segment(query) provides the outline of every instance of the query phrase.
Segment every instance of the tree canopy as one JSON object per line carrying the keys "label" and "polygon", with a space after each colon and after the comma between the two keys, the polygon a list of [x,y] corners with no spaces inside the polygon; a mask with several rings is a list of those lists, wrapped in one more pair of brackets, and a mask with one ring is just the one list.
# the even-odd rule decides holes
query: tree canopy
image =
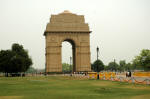
{"label": "tree canopy", "polygon": [[11,49],[9,50],[1,50],[0,53],[0,72],[10,73],[14,73],[23,72],[27,71],[27,70],[32,64],[32,60],[29,56],[27,50],[24,49],[23,46],[15,43],[16,44],[13,44]]}
{"label": "tree canopy", "polygon": [[62,66],[62,71],[65,72],[71,72],[73,67],[71,67],[73,66],[67,63],[63,63]]}
{"label": "tree canopy", "polygon": [[143,49],[138,56],[136,56],[133,60],[133,65],[136,67],[134,68],[139,67],[150,70],[150,50],[148,49]]}
{"label": "tree canopy", "polygon": [[108,66],[109,70],[113,71],[117,71],[118,70],[118,66],[119,66],[114,60],[113,62],[109,62]]}
{"label": "tree canopy", "polygon": [[97,60],[93,63],[91,69],[92,67],[92,70],[96,72],[100,72],[100,71],[104,70],[104,65],[102,61],[98,59],[99,60]]}

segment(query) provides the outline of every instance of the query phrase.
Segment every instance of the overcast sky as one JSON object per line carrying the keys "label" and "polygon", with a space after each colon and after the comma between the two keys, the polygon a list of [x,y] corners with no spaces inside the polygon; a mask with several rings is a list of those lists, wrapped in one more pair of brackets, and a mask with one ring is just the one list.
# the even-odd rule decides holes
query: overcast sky
{"label": "overcast sky", "polygon": [[[117,63],[120,60],[125,60],[129,62],[143,49],[150,49],[150,0],[0,0],[0,50],[10,49],[13,43],[18,43],[23,45],[25,49],[29,50],[29,53],[33,60],[33,67],[38,68],[44,68],[45,62],[45,37],[43,36],[44,30],[45,32],[46,25],[49,21],[51,14],[57,14],[63,12],[64,10],[68,10],[73,13],[80,15],[84,15],[86,23],[88,23],[92,32],[90,35],[91,44],[91,63],[96,59],[96,47],[99,46],[100,50],[100,58],[105,64],[116,59]],[[63,62],[69,63],[69,58],[71,54],[71,45],[68,43],[63,43],[63,56]],[[64,50],[65,49],[64,48],[68,48]]]}

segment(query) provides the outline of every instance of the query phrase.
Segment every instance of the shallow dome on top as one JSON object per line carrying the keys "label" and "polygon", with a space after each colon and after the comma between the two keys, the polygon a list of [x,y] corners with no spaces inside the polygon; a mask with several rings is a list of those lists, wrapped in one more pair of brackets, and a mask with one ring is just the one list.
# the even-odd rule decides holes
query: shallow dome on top
{"label": "shallow dome on top", "polygon": [[72,13],[68,10],[63,10],[65,11],[61,13]]}

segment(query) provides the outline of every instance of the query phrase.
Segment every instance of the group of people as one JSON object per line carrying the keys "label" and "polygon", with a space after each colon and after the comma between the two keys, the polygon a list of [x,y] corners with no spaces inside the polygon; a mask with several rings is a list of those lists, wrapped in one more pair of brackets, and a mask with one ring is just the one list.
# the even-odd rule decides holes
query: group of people
{"label": "group of people", "polygon": [[126,77],[131,77],[131,71],[127,71],[129,72],[126,72]]}

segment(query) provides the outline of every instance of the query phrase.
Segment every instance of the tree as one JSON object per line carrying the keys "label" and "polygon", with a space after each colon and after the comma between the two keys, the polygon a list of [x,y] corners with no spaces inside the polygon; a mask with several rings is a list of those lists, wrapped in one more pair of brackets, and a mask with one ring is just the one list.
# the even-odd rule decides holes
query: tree
{"label": "tree", "polygon": [[95,61],[92,65],[91,69],[95,71],[95,72],[99,72],[103,70],[104,70],[104,65],[102,61],[98,59],[98,60]]}
{"label": "tree", "polygon": [[104,68],[105,72],[106,71],[110,70],[109,66],[105,65]]}
{"label": "tree", "polygon": [[119,64],[122,68],[123,67],[126,65],[126,61],[124,60],[120,60]]}
{"label": "tree", "polygon": [[27,71],[27,70],[32,64],[32,60],[29,56],[27,51],[22,47],[24,46],[17,44],[13,44],[11,50],[1,50],[0,53],[0,70],[1,72],[10,73],[14,73],[23,72]]}
{"label": "tree", "polygon": [[126,65],[127,65],[125,60],[120,60],[119,63],[119,70],[122,71],[126,70]]}
{"label": "tree", "polygon": [[114,60],[113,62],[109,62],[108,66],[109,70],[113,71],[117,71],[118,70],[118,66],[119,66]]}
{"label": "tree", "polygon": [[132,64],[131,63],[127,63],[125,66],[125,70],[128,71],[132,70],[133,68],[132,69]]}
{"label": "tree", "polygon": [[14,60],[14,62],[13,62],[16,67],[18,67],[18,70],[19,72],[23,72],[27,71],[28,68],[32,65],[32,61],[28,54],[27,50],[24,50],[23,46],[18,44],[13,44],[12,47],[12,51],[16,54]]}
{"label": "tree", "polygon": [[30,66],[26,72],[27,73],[36,73],[37,71],[34,67]]}
{"label": "tree", "polygon": [[65,72],[70,72],[72,69],[72,65],[70,66],[71,65],[67,63],[63,63],[62,66],[62,71]]}
{"label": "tree", "polygon": [[144,49],[139,53],[141,54],[137,56],[133,59],[133,63],[136,68],[139,67],[143,67],[141,68],[150,70],[150,50],[148,49]]}
{"label": "tree", "polygon": [[3,72],[7,73],[11,72],[12,66],[13,68],[12,61],[13,57],[14,59],[15,54],[16,53],[14,53],[10,50],[1,50],[0,53],[0,71]]}

